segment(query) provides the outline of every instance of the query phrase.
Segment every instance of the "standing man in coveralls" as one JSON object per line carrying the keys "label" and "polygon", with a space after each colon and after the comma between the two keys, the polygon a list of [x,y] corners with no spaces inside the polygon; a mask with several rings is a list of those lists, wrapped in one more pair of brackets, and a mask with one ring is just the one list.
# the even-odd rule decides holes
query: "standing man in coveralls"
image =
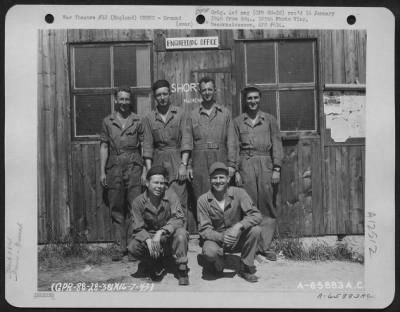
{"label": "standing man in coveralls", "polygon": [[208,77],[204,77],[199,82],[199,90],[202,100],[200,107],[193,110],[188,119],[188,126],[191,136],[193,148],[191,159],[191,165],[188,169],[188,176],[192,181],[194,195],[196,199],[210,189],[208,170],[212,163],[219,161],[227,164],[230,178],[234,175],[236,167],[235,136],[233,124],[230,111],[219,103],[215,103],[216,90],[215,81]]}
{"label": "standing man in coveralls", "polygon": [[114,93],[115,107],[115,112],[103,119],[100,148],[100,160],[101,172],[100,181],[102,185],[106,190],[111,213],[113,234],[114,234],[115,242],[119,247],[112,256],[112,261],[120,261],[124,255],[127,255],[127,232],[130,220],[129,204],[141,193],[141,181],[143,162],[140,153],[139,146],[143,136],[143,132],[139,117],[131,111],[131,100],[132,94],[128,86],[123,86],[116,89]]}
{"label": "standing man in coveralls", "polygon": [[160,165],[166,168],[168,172],[170,186],[178,196],[186,212],[187,202],[187,190],[186,185],[188,160],[191,149],[191,144],[190,133],[185,130],[186,122],[183,109],[171,104],[170,99],[170,85],[168,81],[164,80],[158,80],[152,85],[153,95],[157,104],[156,109],[144,117],[142,121],[144,129],[143,154],[147,170],[154,166]]}
{"label": "standing man in coveralls", "polygon": [[270,114],[260,111],[259,105],[261,98],[261,93],[258,88],[251,86],[244,88],[243,93],[246,108],[246,112],[235,118],[234,124],[237,142],[239,149],[239,169],[235,176],[236,185],[242,185],[253,200],[263,216],[263,220],[261,224],[263,228],[259,248],[259,253],[271,261],[276,261],[276,255],[270,248],[276,225],[277,209],[274,197],[274,190],[273,185],[277,186],[280,181],[280,173],[283,156],[283,150],[279,127],[275,118]]}
{"label": "standing man in coveralls", "polygon": [[132,239],[128,246],[129,253],[144,263],[145,271],[149,274],[153,281],[160,281],[163,277],[165,270],[163,261],[165,256],[172,255],[177,266],[179,285],[189,285],[188,268],[187,264],[188,262],[187,254],[188,250],[188,235],[183,226],[185,217],[183,209],[178,197],[170,187],[168,190],[168,172],[163,166],[154,166],[146,173],[146,181],[147,191],[136,198],[132,203]]}

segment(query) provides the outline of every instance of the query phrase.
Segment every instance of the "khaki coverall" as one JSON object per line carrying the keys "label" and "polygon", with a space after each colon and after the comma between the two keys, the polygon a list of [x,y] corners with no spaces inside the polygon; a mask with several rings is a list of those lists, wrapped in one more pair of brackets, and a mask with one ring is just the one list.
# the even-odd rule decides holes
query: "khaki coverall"
{"label": "khaki coverall", "polygon": [[143,130],[138,116],[132,112],[129,116],[124,129],[118,120],[115,112],[105,118],[102,125],[101,141],[108,144],[109,153],[106,165],[107,185],[107,195],[111,214],[113,231],[115,240],[120,244],[120,248],[122,252],[126,252],[127,242],[127,232],[130,220],[130,204],[137,196],[141,194],[141,176],[143,164],[139,149],[139,144],[143,137]]}
{"label": "khaki coverall", "polygon": [[181,151],[189,151],[192,149],[191,144],[190,133],[185,129],[186,123],[183,110],[175,106],[171,106],[165,123],[157,110],[151,112],[142,120],[144,129],[143,154],[143,158],[152,158],[152,166],[160,165],[168,170],[170,187],[174,190],[185,209],[186,215],[187,199],[187,192],[186,181],[178,181],[178,172],[181,160]]}
{"label": "khaki coverall", "polygon": [[[260,238],[261,227],[257,225],[261,222],[262,218],[261,214],[254,204],[252,200],[244,189],[232,186],[227,189],[225,196],[225,205],[223,211],[219,206],[211,190],[199,197],[197,206],[199,222],[199,232],[203,249],[202,251],[208,262],[214,265],[217,270],[222,271],[224,266],[224,251],[233,252],[241,252],[241,261],[255,272],[254,260],[257,251]],[[239,222],[243,225],[243,230],[238,242],[231,248],[227,248],[223,246],[224,238],[224,231]]]}
{"label": "khaki coverall", "polygon": [[131,240],[128,246],[128,251],[137,259],[146,262],[151,265],[157,261],[151,257],[146,242],[147,238],[152,238],[158,230],[162,229],[167,231],[168,235],[163,235],[161,239],[161,246],[164,252],[164,256],[173,255],[177,264],[187,264],[188,260],[187,256],[188,248],[188,234],[183,226],[185,217],[183,209],[178,197],[172,189],[168,189],[165,193],[158,207],[154,207],[150,201],[146,192],[137,197],[132,204],[132,225]]}
{"label": "khaki coverall", "polygon": [[238,153],[239,159],[239,172],[242,178],[243,186],[253,200],[263,216],[263,220],[261,224],[263,229],[259,249],[261,252],[269,249],[274,233],[276,225],[276,219],[278,214],[276,202],[274,200],[274,193],[272,185],[272,170],[274,165],[281,166],[283,157],[283,150],[279,127],[276,120],[272,115],[260,111],[255,124],[253,126],[246,112],[234,119],[234,125],[237,143],[239,147]]}
{"label": "khaki coverall", "polygon": [[192,183],[194,195],[197,200],[201,194],[205,193],[210,189],[209,176],[209,168],[213,163],[218,161],[225,163],[228,167],[236,168],[235,136],[233,124],[230,111],[226,108],[220,105],[216,104],[209,117],[202,106],[193,110],[188,119],[188,128],[191,134],[193,150],[192,149],[191,163],[193,170],[193,179]]}

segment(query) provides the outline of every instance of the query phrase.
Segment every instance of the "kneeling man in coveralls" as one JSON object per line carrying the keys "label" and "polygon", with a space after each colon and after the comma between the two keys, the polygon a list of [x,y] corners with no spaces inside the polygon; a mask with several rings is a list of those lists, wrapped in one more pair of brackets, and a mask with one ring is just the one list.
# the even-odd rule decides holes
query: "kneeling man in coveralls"
{"label": "kneeling man in coveralls", "polygon": [[132,239],[128,246],[128,251],[135,258],[142,261],[146,271],[155,282],[161,280],[165,272],[163,265],[164,256],[172,255],[177,265],[178,273],[179,285],[188,285],[189,283],[187,262],[188,242],[188,234],[184,228],[185,217],[183,208],[175,192],[171,189],[167,189],[168,181],[168,172],[163,166],[154,166],[147,172],[146,179],[147,191],[140,195],[133,201],[131,206],[132,222]]}
{"label": "kneeling man in coveralls", "polygon": [[262,221],[262,216],[245,190],[241,188],[233,187],[229,187],[229,169],[224,163],[218,162],[214,162],[210,167],[209,171],[211,190],[199,197],[197,206],[199,222],[199,231],[202,247],[202,254],[198,255],[198,262],[203,268],[203,275],[209,275],[210,274],[218,277],[222,275],[224,267],[224,251],[231,252],[241,252],[241,258],[239,272],[239,276],[250,282],[257,282],[258,278],[255,274],[256,270],[254,262],[261,233],[261,228],[258,224]]}

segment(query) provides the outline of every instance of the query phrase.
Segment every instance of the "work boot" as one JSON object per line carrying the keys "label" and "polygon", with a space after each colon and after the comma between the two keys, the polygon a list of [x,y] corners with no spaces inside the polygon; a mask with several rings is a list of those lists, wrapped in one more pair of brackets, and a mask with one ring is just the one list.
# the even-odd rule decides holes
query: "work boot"
{"label": "work boot", "polygon": [[259,252],[260,255],[264,256],[267,260],[272,261],[277,261],[277,256],[275,252],[273,250],[269,249],[268,250],[262,251]]}
{"label": "work boot", "polygon": [[198,254],[197,257],[198,263],[203,269],[202,274],[202,278],[206,280],[215,280],[219,278],[223,277],[223,268],[219,267],[217,269],[215,263],[210,263],[203,254]]}
{"label": "work boot", "polygon": [[255,274],[255,269],[254,265],[253,267],[248,266],[242,262],[240,262],[240,266],[238,274],[240,276],[247,281],[253,283],[258,282],[258,278]]}
{"label": "work boot", "polygon": [[223,272],[224,268],[224,261],[220,259],[217,260],[213,262],[208,261],[205,255],[203,254],[198,254],[197,256],[198,264],[204,268],[208,270],[213,270],[217,272]]}
{"label": "work boot", "polygon": [[166,273],[166,270],[161,259],[158,259],[151,268],[150,277],[154,282],[159,282],[162,280]]}
{"label": "work boot", "polygon": [[186,264],[180,264],[178,267],[178,276],[179,284],[180,286],[184,286],[189,285],[188,268]]}

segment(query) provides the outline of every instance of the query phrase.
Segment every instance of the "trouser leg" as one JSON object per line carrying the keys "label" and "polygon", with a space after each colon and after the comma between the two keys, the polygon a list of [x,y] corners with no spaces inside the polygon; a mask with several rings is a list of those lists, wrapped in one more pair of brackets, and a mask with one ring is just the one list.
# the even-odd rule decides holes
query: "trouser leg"
{"label": "trouser leg", "polygon": [[[177,195],[184,209],[185,215],[186,216],[185,220],[187,220],[188,213],[187,209],[188,205],[188,193],[187,188],[186,181],[179,181],[175,180],[174,182],[173,180],[170,186],[174,191]],[[184,228],[186,228],[186,222],[188,221],[185,221]]]}
{"label": "trouser leg", "polygon": [[257,174],[256,170],[260,168],[256,168],[250,158],[246,156],[241,158],[240,165],[239,173],[240,173],[242,179],[243,187],[249,195],[250,197],[256,205],[259,210],[258,195],[257,178]]}
{"label": "trouser leg", "polygon": [[259,251],[265,251],[269,249],[275,232],[276,224],[276,220],[275,218],[271,218],[267,216],[263,216],[263,219],[260,225],[262,229],[259,245]]}
{"label": "trouser leg", "polygon": [[223,248],[215,242],[214,241],[206,240],[203,245],[202,251],[202,255],[205,262],[203,265],[204,268],[208,270],[209,269],[213,269],[218,272],[219,272],[223,271],[224,265],[224,256],[223,258],[224,253]]}
{"label": "trouser leg", "polygon": [[179,264],[187,264],[188,262],[187,254],[188,250],[188,234],[186,230],[182,227],[182,228],[175,229],[177,230],[172,234],[171,240],[170,238],[167,242],[172,248],[172,253],[175,257],[176,263]]}
{"label": "trouser leg", "polygon": [[141,176],[142,171],[142,167],[134,163],[129,166],[126,172],[124,177],[126,188],[125,218],[126,224],[125,231],[126,229],[126,243],[129,244],[130,238],[132,234],[132,222],[131,218],[132,216],[130,211],[131,209],[131,205],[134,199],[142,193]]}
{"label": "trouser leg", "polygon": [[193,194],[196,200],[209,189],[208,172],[208,167],[206,170],[205,166],[202,166],[199,168],[194,169],[193,173],[194,177],[192,182]]}
{"label": "trouser leg", "polygon": [[122,252],[125,252],[126,248],[126,227],[124,207],[124,190],[121,186],[117,188],[113,188],[108,190],[108,197],[110,206],[112,222],[112,226],[114,238],[114,242],[119,245]]}
{"label": "trouser leg", "polygon": [[[144,264],[147,269],[156,269],[162,264],[163,256],[162,254],[159,258],[152,258],[148,249],[147,243],[144,241],[140,241],[135,238],[132,238],[129,243],[127,248],[129,256],[140,261]],[[165,237],[164,236],[161,240],[162,247],[164,251],[164,255],[165,255],[166,245],[165,247],[164,241]]]}
{"label": "trouser leg", "polygon": [[239,241],[235,248],[237,250],[241,250],[241,262],[247,266],[255,269],[254,261],[259,243],[261,232],[261,227],[257,225],[247,229],[247,230],[243,231],[239,239]]}
{"label": "trouser leg", "polygon": [[130,241],[127,248],[129,253],[136,259],[147,262],[149,261],[153,262],[154,261],[150,256],[146,243],[133,238]]}
{"label": "trouser leg", "polygon": [[127,200],[129,205],[131,204],[134,199],[142,193],[141,176],[143,167],[135,163],[131,165],[130,165],[127,172]]}
{"label": "trouser leg", "polygon": [[[169,236],[162,236],[160,240],[163,251],[164,256],[170,255],[174,255],[177,264],[187,264],[188,262],[187,254],[188,250],[188,235],[187,231],[183,228],[179,228]],[[128,250],[131,255],[137,259],[146,262],[153,263],[160,259],[155,259],[151,258],[146,242],[139,241],[133,237],[128,244]],[[153,234],[150,235],[153,236]]]}
{"label": "trouser leg", "polygon": [[259,246],[259,251],[264,251],[269,249],[275,232],[277,213],[277,207],[274,201],[274,192],[271,181],[272,177],[272,164],[269,157],[243,157],[241,160],[241,168],[240,172],[242,177],[245,189],[253,200],[264,217],[260,226],[262,230]]}
{"label": "trouser leg", "polygon": [[259,160],[260,164],[260,168],[263,173],[259,178],[258,189],[258,200],[257,200],[260,204],[260,211],[263,215],[263,219],[261,225],[262,229],[262,233],[259,248],[260,251],[265,251],[269,249],[275,232],[276,225],[278,213],[278,208],[275,202],[274,197],[274,189],[272,183],[272,164],[270,158],[265,159],[261,158]]}
{"label": "trouser leg", "polygon": [[210,189],[209,176],[209,168],[213,163],[218,161],[226,164],[226,149],[222,148],[217,150],[213,149],[193,151],[192,157],[193,161],[193,173],[194,177],[192,182],[194,195],[195,195],[196,199],[200,196],[205,193]]}

